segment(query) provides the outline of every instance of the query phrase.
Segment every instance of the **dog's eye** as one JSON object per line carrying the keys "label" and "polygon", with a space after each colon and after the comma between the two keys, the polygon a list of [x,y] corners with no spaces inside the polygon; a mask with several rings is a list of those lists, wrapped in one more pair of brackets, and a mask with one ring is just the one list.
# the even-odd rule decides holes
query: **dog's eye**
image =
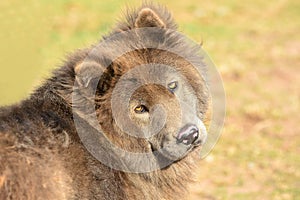
{"label": "dog's eye", "polygon": [[176,81],[174,81],[168,84],[168,88],[172,91],[173,91],[177,88],[178,84],[178,82]]}
{"label": "dog's eye", "polygon": [[135,113],[139,114],[143,113],[148,112],[148,110],[146,106],[142,105],[138,105],[138,106],[134,108]]}

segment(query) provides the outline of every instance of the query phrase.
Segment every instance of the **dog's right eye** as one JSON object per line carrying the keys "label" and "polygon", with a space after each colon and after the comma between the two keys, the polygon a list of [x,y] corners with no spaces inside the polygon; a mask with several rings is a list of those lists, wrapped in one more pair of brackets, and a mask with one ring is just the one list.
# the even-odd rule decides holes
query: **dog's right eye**
{"label": "dog's right eye", "polygon": [[169,91],[170,90],[172,92],[174,92],[176,89],[178,85],[178,82],[176,81],[174,81],[168,84]]}
{"label": "dog's right eye", "polygon": [[140,114],[144,113],[149,111],[147,107],[143,105],[138,105],[138,106],[134,108],[135,113]]}

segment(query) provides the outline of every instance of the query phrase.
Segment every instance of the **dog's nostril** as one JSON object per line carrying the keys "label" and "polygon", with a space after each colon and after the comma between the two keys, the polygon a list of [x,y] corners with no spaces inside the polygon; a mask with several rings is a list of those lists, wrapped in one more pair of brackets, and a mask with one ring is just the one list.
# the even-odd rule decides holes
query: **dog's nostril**
{"label": "dog's nostril", "polygon": [[185,125],[180,131],[177,137],[178,142],[181,143],[188,145],[192,144],[197,140],[199,136],[199,132],[197,127],[194,125]]}

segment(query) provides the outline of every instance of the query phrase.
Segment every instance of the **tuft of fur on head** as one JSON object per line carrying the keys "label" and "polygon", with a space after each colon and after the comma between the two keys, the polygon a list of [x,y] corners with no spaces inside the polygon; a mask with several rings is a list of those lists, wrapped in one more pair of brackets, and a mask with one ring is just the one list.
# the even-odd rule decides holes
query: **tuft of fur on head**
{"label": "tuft of fur on head", "polygon": [[[176,31],[178,27],[173,18],[171,13],[169,12],[165,6],[151,2],[143,2],[142,6],[136,9],[132,8],[128,8],[124,11],[122,19],[123,20],[119,20],[115,28],[114,28],[112,33],[116,33],[118,32],[131,30],[136,28],[149,27],[157,27],[171,29]],[[147,15],[148,19],[144,20]],[[149,23],[150,20],[153,23]],[[143,23],[143,21],[145,22],[146,21],[147,23]]]}

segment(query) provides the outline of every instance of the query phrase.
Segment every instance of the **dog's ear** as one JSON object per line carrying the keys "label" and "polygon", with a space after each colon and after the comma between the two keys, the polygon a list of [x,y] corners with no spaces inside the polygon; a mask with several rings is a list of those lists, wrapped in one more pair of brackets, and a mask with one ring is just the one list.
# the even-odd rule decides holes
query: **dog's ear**
{"label": "dog's ear", "polygon": [[77,86],[81,88],[85,88],[89,87],[95,83],[92,83],[96,80],[99,80],[104,70],[101,65],[95,62],[83,62],[74,67],[75,77],[75,81]]}
{"label": "dog's ear", "polygon": [[113,68],[109,65],[110,66],[104,68],[102,65],[94,61],[91,61],[87,62],[83,62],[78,65],[74,68],[75,74],[75,83],[78,88],[83,91],[97,91],[98,94],[104,94],[110,87],[110,83],[112,79],[115,75],[115,72]]}
{"label": "dog's ear", "polygon": [[156,12],[149,8],[144,8],[139,11],[139,12],[135,22],[135,26],[136,28],[151,27],[166,28],[166,25]]}

